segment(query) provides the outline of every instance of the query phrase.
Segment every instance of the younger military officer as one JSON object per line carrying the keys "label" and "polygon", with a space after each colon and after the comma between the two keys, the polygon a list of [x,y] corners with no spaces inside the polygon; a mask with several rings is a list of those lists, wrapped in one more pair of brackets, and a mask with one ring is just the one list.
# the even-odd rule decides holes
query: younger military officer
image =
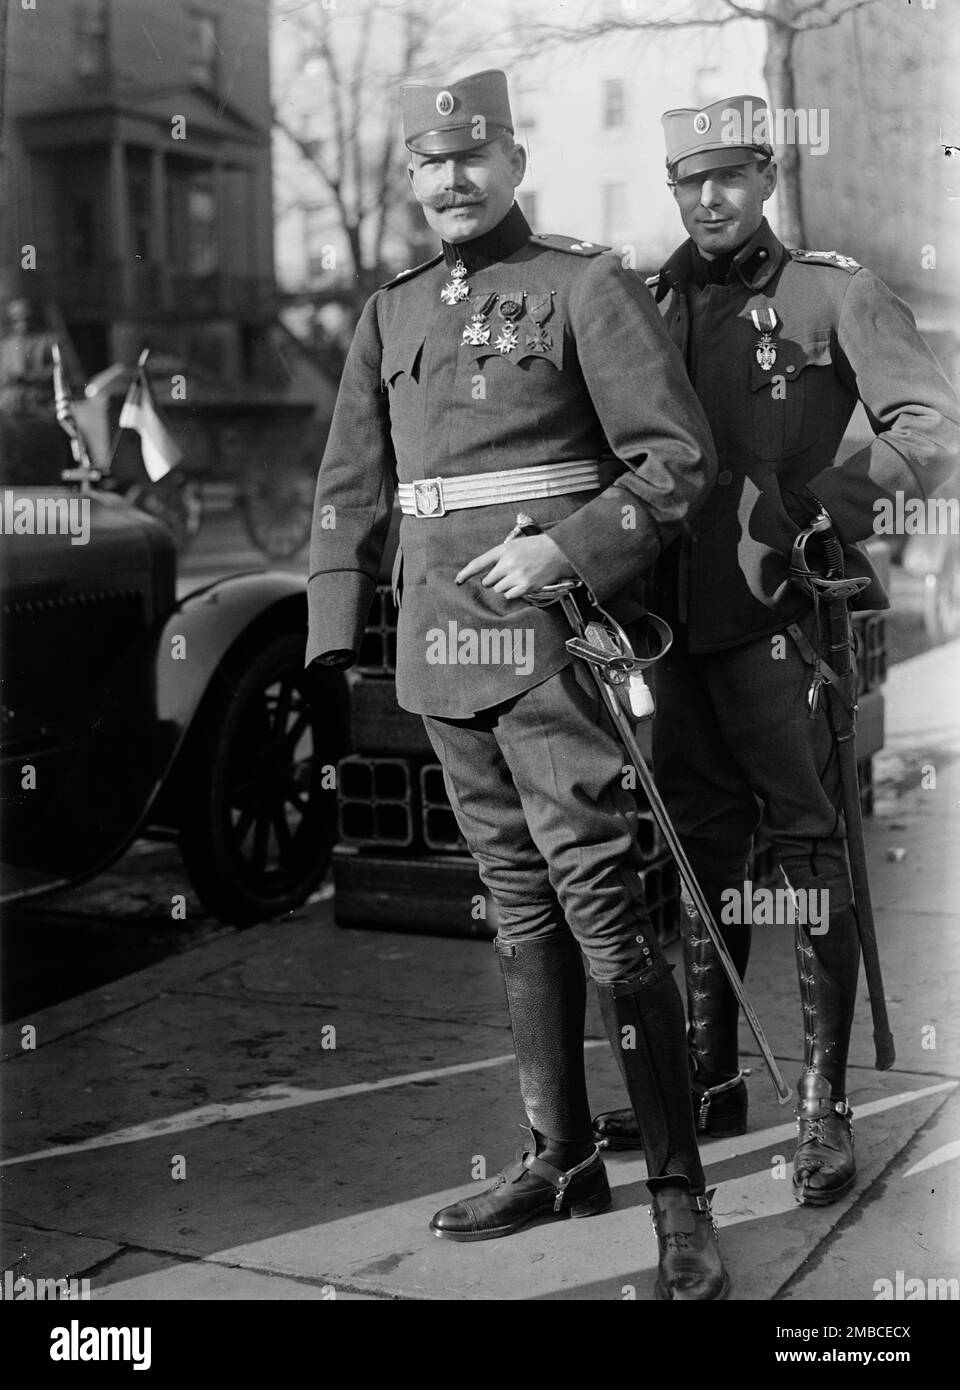
{"label": "younger military officer", "polygon": [[[630,589],[701,503],[714,478],[714,455],[703,414],[646,288],[603,248],[566,238],[534,236],[514,201],[526,156],[514,140],[505,76],[490,70],[440,88],[411,84],[401,94],[412,187],[443,252],[373,295],[364,309],[348,359],[316,490],[317,516],[311,558],[308,660],[349,665],[360,647],[396,489],[403,514],[395,582],[399,604],[397,690],[400,705],[421,715],[443,770],[451,805],[500,915],[495,949],[502,969],[532,1146],[489,1190],[439,1211],[430,1226],[439,1237],[468,1241],[503,1236],[542,1216],[592,1216],[611,1201],[604,1166],[594,1143],[584,1077],[584,950],[644,1143],[660,1251],[658,1296],[678,1300],[713,1300],[727,1291],[699,1159],[689,1096],[680,993],[663,958],[642,897],[632,798],[622,789],[623,760],[589,675],[572,663],[564,644],[570,632],[559,609],[530,607],[523,595],[576,573],[601,603],[620,598],[627,618]],[[505,541],[522,507],[547,533]],[[498,637],[492,664],[483,664],[484,637]],[[621,526],[625,506],[640,516],[634,530]],[[320,524],[332,506],[335,529]]]}
{"label": "younger military officer", "polygon": [[[858,543],[871,535],[877,500],[928,495],[957,468],[960,405],[902,302],[871,272],[843,254],[785,249],[762,215],[777,178],[762,99],[748,96],[664,115],[669,183],[689,237],[651,281],[669,332],[682,353],[717,443],[720,469],[711,499],[658,563],[656,607],[676,625],[675,645],[657,669],[657,712],[653,732],[655,775],[701,885],[741,975],[747,966],[751,926],[732,922],[724,906],[744,899],[752,844],[762,810],[786,880],[806,905],[829,905],[829,919],[795,926],[805,1048],[798,1093],[794,1194],[801,1203],[829,1204],[850,1188],[855,1177],[851,1116],[846,1097],[846,1067],[859,963],[859,945],[845,843],[837,760],[824,699],[810,719],[811,657],[819,636],[812,603],[788,579],[792,541],[825,508],[845,545],[847,575],[873,576],[861,607],[889,606]],[[692,1092],[701,1133],[738,1134],[746,1129],[747,1092],[738,1064],[737,1004],[695,913],[684,918]],[[839,465],[834,458],[857,399],[863,403],[876,437]],[[627,1111],[599,1116],[595,1132],[624,1148],[639,1138]]]}

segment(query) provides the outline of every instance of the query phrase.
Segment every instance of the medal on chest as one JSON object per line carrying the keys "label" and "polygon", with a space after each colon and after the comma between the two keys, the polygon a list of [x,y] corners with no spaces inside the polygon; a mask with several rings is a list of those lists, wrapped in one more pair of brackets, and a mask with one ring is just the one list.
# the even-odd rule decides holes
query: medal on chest
{"label": "medal on chest", "polygon": [[527,350],[531,352],[549,352],[553,346],[552,336],[545,326],[546,321],[553,311],[553,292],[534,296],[528,296],[527,308],[535,326],[526,340]]}
{"label": "medal on chest", "polygon": [[523,314],[524,293],[520,291],[509,293],[501,297],[498,307],[498,314],[504,323],[494,345],[501,355],[507,355],[519,347],[519,330],[517,322]]}
{"label": "medal on chest", "polygon": [[778,317],[772,306],[767,305],[750,311],[751,318],[755,328],[761,335],[755,350],[755,357],[762,370],[770,371],[776,363],[777,355],[776,347],[771,336],[778,325]]}
{"label": "medal on chest", "polygon": [[489,344],[491,336],[491,328],[487,320],[493,304],[496,298],[496,294],[490,294],[476,309],[469,319],[462,332],[461,345],[477,347]]}
{"label": "medal on chest", "polygon": [[470,292],[466,282],[468,271],[462,260],[458,260],[450,270],[451,280],[441,288],[441,300],[448,305],[455,305],[469,297]]}

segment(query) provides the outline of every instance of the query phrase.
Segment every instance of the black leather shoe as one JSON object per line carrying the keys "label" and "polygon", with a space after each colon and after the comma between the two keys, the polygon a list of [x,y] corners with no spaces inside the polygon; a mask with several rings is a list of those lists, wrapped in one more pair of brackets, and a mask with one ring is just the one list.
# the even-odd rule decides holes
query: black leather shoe
{"label": "black leather shoe", "polygon": [[651,1216],[659,1245],[658,1279],[655,1288],[656,1299],[663,1301],[708,1301],[724,1299],[729,1292],[730,1282],[721,1260],[716,1228],[708,1196],[691,1194],[686,1179],[673,1179],[668,1185],[660,1186],[652,1194]]}
{"label": "black leather shoe", "polygon": [[856,1178],[853,1135],[851,1122],[853,1113],[846,1101],[831,1101],[829,1079],[814,1072],[806,1072],[801,1078],[798,1088],[798,1144],[793,1163],[793,1194],[800,1204],[829,1205],[850,1189]]}
{"label": "black leather shoe", "polygon": [[[716,1138],[743,1135],[747,1130],[748,1093],[743,1071],[731,1080],[710,1088],[703,1087],[694,1082],[690,1088],[697,1133]],[[642,1144],[633,1109],[628,1108],[599,1114],[593,1118],[593,1137],[599,1147],[614,1150],[641,1149]]]}
{"label": "black leather shoe", "polygon": [[596,1148],[586,1160],[570,1170],[562,1171],[530,1152],[497,1176],[492,1187],[477,1196],[444,1208],[431,1219],[430,1228],[438,1237],[461,1241],[474,1241],[507,1236],[538,1219],[569,1217],[573,1219],[592,1216],[608,1209],[612,1200],[605,1168]]}

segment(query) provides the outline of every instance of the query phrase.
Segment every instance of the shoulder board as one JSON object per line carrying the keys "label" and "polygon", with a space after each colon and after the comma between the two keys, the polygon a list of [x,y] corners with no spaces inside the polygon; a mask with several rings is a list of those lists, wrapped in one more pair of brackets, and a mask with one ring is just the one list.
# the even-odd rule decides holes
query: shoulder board
{"label": "shoulder board", "polygon": [[381,289],[391,289],[414,278],[421,273],[439,263],[443,258],[443,253],[439,254],[418,266],[406,269],[398,273],[394,279],[380,286]]}
{"label": "shoulder board", "polygon": [[592,257],[609,250],[609,246],[603,245],[555,234],[531,234],[530,241],[547,249],[555,250],[585,257]]}
{"label": "shoulder board", "polygon": [[793,259],[806,263],[828,265],[853,273],[863,267],[854,259],[834,251],[815,251],[799,249],[790,249],[789,254]]}

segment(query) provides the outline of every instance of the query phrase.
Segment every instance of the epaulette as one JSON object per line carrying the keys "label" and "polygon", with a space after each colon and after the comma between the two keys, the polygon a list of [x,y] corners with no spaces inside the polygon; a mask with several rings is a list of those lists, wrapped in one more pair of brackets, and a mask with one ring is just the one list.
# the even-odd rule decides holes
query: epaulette
{"label": "epaulette", "polygon": [[846,271],[851,274],[862,268],[859,262],[852,258],[834,251],[814,251],[799,249],[789,249],[789,253],[792,258],[806,263],[829,265]]}
{"label": "epaulette", "polygon": [[587,257],[595,256],[612,249],[608,246],[555,234],[531,234],[530,241],[545,248]]}
{"label": "epaulette", "polygon": [[429,260],[417,266],[406,269],[398,273],[395,278],[379,287],[381,289],[392,289],[400,284],[408,282],[414,277],[434,266],[443,259],[442,251]]}

